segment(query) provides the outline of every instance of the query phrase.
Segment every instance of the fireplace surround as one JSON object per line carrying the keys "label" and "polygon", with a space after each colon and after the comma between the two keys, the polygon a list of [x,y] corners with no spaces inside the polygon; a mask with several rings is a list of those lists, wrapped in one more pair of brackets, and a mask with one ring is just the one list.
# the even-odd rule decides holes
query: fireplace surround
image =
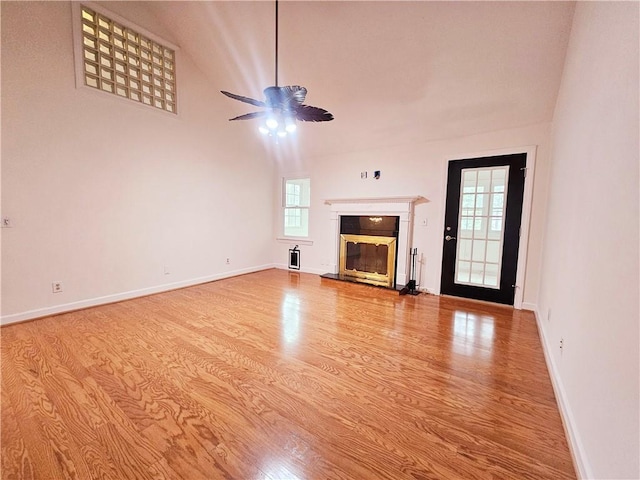
{"label": "fireplace surround", "polygon": [[395,286],[396,252],[399,216],[350,216],[345,215],[340,217],[339,276],[355,281],[391,288]]}
{"label": "fireplace surround", "polygon": [[[414,203],[423,197],[415,196],[409,197],[385,197],[342,199],[329,199],[324,202],[330,206],[330,230],[332,237],[329,262],[330,274],[333,274],[336,278],[340,277],[340,248],[343,241],[340,235],[351,235],[341,233],[342,217],[397,217],[397,233],[395,237],[395,253],[394,278],[390,285],[377,284],[384,286],[402,288],[409,280],[410,241],[413,231]],[[376,244],[375,240],[369,243]],[[352,280],[358,281],[356,277]]]}

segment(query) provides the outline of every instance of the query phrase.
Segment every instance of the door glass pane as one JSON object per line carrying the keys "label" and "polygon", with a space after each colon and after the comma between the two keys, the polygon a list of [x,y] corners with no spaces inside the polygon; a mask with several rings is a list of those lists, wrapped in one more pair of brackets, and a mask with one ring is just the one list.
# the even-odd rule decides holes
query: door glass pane
{"label": "door glass pane", "polygon": [[473,239],[473,249],[472,260],[475,262],[483,262],[484,264],[485,258],[485,250],[486,240]]}
{"label": "door glass pane", "polygon": [[492,174],[491,170],[478,170],[478,191],[488,192],[490,191]]}
{"label": "door glass pane", "polygon": [[471,266],[470,262],[466,261],[457,261],[456,270],[456,283],[465,283],[465,284],[469,282],[470,270],[470,266]]}
{"label": "door glass pane", "polygon": [[472,246],[472,240],[466,239],[459,239],[459,249],[458,256],[459,260],[467,261],[471,260]]}
{"label": "door glass pane", "polygon": [[462,217],[459,223],[459,238],[466,238],[470,239],[473,238],[474,220],[473,216],[466,217]]}
{"label": "door glass pane", "polygon": [[487,235],[487,223],[488,225],[487,217],[483,216],[475,216],[474,221],[473,238],[480,239],[485,239]]}
{"label": "door glass pane", "polygon": [[461,192],[458,225],[459,224],[456,263],[455,284],[473,285],[488,288],[499,289],[502,253],[504,234],[504,218],[506,210],[506,200],[509,166],[462,169]]}
{"label": "door glass pane", "polygon": [[500,241],[488,241],[487,244],[486,258],[486,262],[488,263],[499,264],[500,248]]}
{"label": "door glass pane", "polygon": [[484,263],[472,262],[471,275],[470,283],[480,285],[483,283],[484,273]]}
{"label": "door glass pane", "polygon": [[499,283],[498,278],[499,273],[497,268],[497,264],[491,264],[487,263],[485,266],[485,274],[484,281],[485,285],[498,287]]}

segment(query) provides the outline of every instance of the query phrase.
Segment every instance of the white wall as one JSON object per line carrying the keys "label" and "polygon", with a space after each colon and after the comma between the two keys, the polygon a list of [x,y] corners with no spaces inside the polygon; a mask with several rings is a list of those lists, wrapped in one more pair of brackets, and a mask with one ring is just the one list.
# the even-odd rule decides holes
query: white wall
{"label": "white wall", "polygon": [[[300,245],[302,270],[318,273],[328,273],[327,263],[338,259],[330,259],[332,238],[329,206],[324,204],[325,199],[340,198],[358,198],[420,195],[428,200],[416,205],[413,239],[410,243],[422,256],[419,280],[420,288],[432,292],[439,291],[443,236],[447,162],[451,159],[494,153],[502,150],[532,145],[537,146],[537,154],[530,233],[523,307],[534,308],[538,293],[542,232],[546,199],[546,181],[548,173],[549,123],[436,142],[409,143],[388,147],[306,159],[303,152],[297,152],[282,161],[273,185],[279,185],[280,177],[299,172],[307,172],[311,177],[311,217],[310,236],[314,245]],[[282,266],[286,265],[286,252],[291,243],[277,243],[274,248],[274,262]],[[310,129],[323,127],[303,125],[298,133],[306,136]],[[381,170],[380,180],[373,178],[373,170]],[[279,202],[275,202],[274,212],[281,216]],[[360,174],[363,170],[368,172],[368,179],[362,180]],[[426,218],[427,226],[420,225]]]}
{"label": "white wall", "polygon": [[[552,372],[581,473],[584,477],[601,479],[640,478],[639,455],[639,272],[639,147],[638,2],[578,2],[552,129],[551,172],[538,316]],[[564,340],[563,351],[559,347],[560,339]]]}
{"label": "white wall", "polygon": [[[177,75],[180,113],[177,117],[75,86],[70,3],[66,2],[2,2],[2,215],[11,217],[15,227],[2,229],[2,323],[95,303],[163,289],[270,265],[274,223],[269,205],[273,197],[273,167],[259,143],[246,139],[246,131],[229,123],[225,114],[214,107],[224,100],[217,85],[212,85],[184,52],[178,52]],[[120,2],[106,6],[157,34],[166,33],[145,13],[144,4]],[[63,281],[64,292],[52,294],[51,282]]]}
{"label": "white wall", "polygon": [[[2,215],[11,217],[14,227],[2,230],[2,322],[6,322],[260,268],[274,262],[285,265],[288,243],[276,243],[280,177],[307,172],[312,177],[311,245],[301,245],[303,270],[325,273],[331,244],[327,198],[420,195],[429,200],[417,206],[413,244],[422,255],[420,287],[436,291],[440,268],[446,161],[453,158],[530,145],[538,146],[524,303],[536,309],[550,366],[581,473],[589,478],[640,478],[639,454],[638,237],[638,3],[588,2],[578,4],[553,126],[545,124],[434,142],[409,142],[372,150],[349,151],[324,157],[306,157],[303,150],[280,159],[277,170],[248,129],[231,126],[219,109],[219,87],[210,83],[184,52],[178,52],[179,118],[74,87],[70,4],[65,2],[2,2]],[[107,7],[161,35],[169,35],[139,3],[108,2]],[[321,126],[308,125],[299,133],[322,136]],[[51,281],[64,282],[64,293],[52,294]],[[372,170],[382,170],[381,180],[373,180]],[[361,170],[369,172],[368,180],[360,180]]]}

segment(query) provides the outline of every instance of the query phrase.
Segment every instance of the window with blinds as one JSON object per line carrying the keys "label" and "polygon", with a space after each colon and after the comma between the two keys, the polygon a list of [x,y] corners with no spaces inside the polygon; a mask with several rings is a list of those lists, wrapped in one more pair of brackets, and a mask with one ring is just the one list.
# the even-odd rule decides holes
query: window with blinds
{"label": "window with blinds", "polygon": [[175,51],[153,40],[133,29],[123,25],[92,9],[82,5],[80,9],[81,13],[82,57],[84,85],[172,113],[177,113],[175,61]]}

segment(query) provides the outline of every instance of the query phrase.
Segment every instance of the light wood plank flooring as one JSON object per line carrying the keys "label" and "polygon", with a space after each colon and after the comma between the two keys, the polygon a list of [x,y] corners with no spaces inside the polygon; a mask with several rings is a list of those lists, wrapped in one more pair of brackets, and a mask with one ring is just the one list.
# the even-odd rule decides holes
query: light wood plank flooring
{"label": "light wood plank flooring", "polygon": [[431,295],[401,296],[389,290],[323,279],[314,275],[272,270],[1,328],[2,479],[293,479],[575,479],[575,475],[532,313]]}

